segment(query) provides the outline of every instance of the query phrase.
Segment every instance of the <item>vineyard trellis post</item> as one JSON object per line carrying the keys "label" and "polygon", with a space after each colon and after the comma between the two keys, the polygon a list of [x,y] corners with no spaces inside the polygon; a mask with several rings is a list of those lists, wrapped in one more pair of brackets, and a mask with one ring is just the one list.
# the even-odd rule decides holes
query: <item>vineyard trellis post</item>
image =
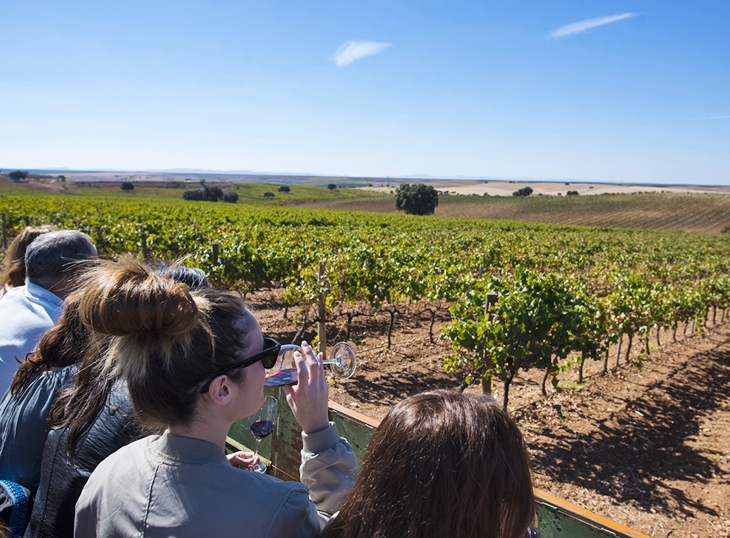
{"label": "vineyard trellis post", "polygon": [[144,259],[147,259],[148,257],[147,236],[146,232],[142,232],[141,235],[141,240],[142,254]]}
{"label": "vineyard trellis post", "polygon": [[[482,389],[482,393],[490,395],[492,394],[492,372],[490,369],[484,376],[481,381]],[[496,293],[491,292],[486,294],[485,312],[485,316],[490,316],[489,312],[492,307],[495,306],[498,300],[498,297]],[[481,267],[480,270],[481,273]]]}
{"label": "vineyard trellis post", "polygon": [[218,265],[219,249],[219,244],[217,243],[213,243],[212,246],[212,255],[211,259],[213,266]]}
{"label": "vineyard trellis post", "polygon": [[2,212],[2,234],[3,248],[7,250],[7,239],[6,218],[6,213]]}
{"label": "vineyard trellis post", "polygon": [[26,215],[24,218],[25,223],[26,227],[29,227],[30,225],[30,220],[29,216]]}
{"label": "vineyard trellis post", "polygon": [[318,307],[318,330],[319,350],[323,355],[326,360],[326,293],[323,288],[325,276],[325,264],[323,259],[319,261],[318,281],[321,291],[320,291]]}
{"label": "vineyard trellis post", "polygon": [[622,343],[622,339],[620,336],[618,339],[616,353],[616,367],[618,367],[620,358]]}

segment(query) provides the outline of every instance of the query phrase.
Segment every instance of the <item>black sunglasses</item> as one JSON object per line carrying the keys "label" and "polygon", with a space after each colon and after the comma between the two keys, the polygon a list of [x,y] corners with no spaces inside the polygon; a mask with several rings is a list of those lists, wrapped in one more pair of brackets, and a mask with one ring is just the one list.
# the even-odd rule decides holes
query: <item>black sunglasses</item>
{"label": "black sunglasses", "polygon": [[245,368],[259,361],[263,364],[264,368],[269,369],[275,365],[281,346],[279,342],[272,338],[264,337],[264,350],[246,359],[232,363],[219,371],[211,377],[200,391],[200,395],[207,393],[210,385],[214,379],[234,369],[241,368]]}

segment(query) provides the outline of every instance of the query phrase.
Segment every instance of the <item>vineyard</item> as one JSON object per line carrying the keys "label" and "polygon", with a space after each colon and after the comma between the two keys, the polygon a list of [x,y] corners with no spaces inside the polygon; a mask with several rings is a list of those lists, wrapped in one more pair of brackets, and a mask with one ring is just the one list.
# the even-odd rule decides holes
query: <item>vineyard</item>
{"label": "vineyard", "polygon": [[[361,363],[354,380],[333,383],[332,399],[381,418],[389,405],[408,394],[436,386],[493,392],[516,415],[535,455],[538,486],[651,534],[656,530],[723,534],[721,515],[728,519],[726,487],[714,476],[728,465],[727,446],[690,441],[698,422],[692,413],[702,411],[702,426],[727,437],[730,428],[722,428],[730,368],[724,354],[730,334],[723,322],[730,304],[730,242],[725,235],[557,225],[260,206],[185,202],[177,199],[47,196],[0,196],[0,208],[9,240],[24,225],[46,223],[83,230],[94,239],[102,255],[112,257],[128,252],[160,261],[185,256],[189,264],[203,268],[215,284],[241,290],[253,302],[264,332],[282,340],[312,339],[320,315],[319,302],[324,295],[328,341],[348,340],[356,344]],[[710,523],[690,523],[690,519],[710,514]],[[712,500],[717,510],[696,499]],[[647,446],[637,453],[635,443]]]}
{"label": "vineyard", "polygon": [[[636,345],[642,352],[640,358],[651,353],[650,335],[664,329],[676,341],[678,327],[701,332],[708,321],[722,319],[730,303],[730,246],[723,236],[574,227],[317,211],[290,208],[224,207],[213,204],[187,204],[181,201],[2,197],[0,203],[10,235],[28,223],[46,223],[83,230],[94,238],[102,255],[114,256],[128,251],[162,260],[186,256],[189,263],[205,270],[216,284],[250,293],[262,287],[280,288],[287,313],[299,327],[295,340],[319,320],[317,307],[321,295],[326,295],[326,322],[345,326],[344,339],[349,339],[354,318],[381,315],[387,318],[387,347],[391,346],[395,318],[426,312],[431,318],[430,340],[442,337],[451,342],[452,351],[444,360],[444,368],[465,386],[480,382],[486,391],[499,381],[505,406],[508,402],[510,384],[521,370],[538,369],[543,372],[542,391],[567,368],[578,368],[581,383],[585,361],[601,361],[607,370],[610,346],[622,342],[626,361]],[[450,320],[437,335],[433,329],[438,316],[449,312]],[[324,277],[317,274],[320,260],[326,269]]]}

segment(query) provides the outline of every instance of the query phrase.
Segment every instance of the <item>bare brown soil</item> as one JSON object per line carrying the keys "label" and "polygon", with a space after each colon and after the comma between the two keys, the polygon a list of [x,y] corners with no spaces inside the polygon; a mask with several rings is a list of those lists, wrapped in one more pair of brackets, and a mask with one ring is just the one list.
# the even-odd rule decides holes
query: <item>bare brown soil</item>
{"label": "bare brown soil", "polygon": [[[593,362],[586,365],[587,383],[578,385],[576,371],[561,374],[562,393],[549,387],[549,397],[541,396],[541,372],[520,373],[510,390],[510,410],[524,432],[533,460],[536,487],[654,537],[726,537],[730,535],[730,324],[709,325],[705,336],[682,336],[681,326],[677,343],[671,343],[671,334],[660,334],[664,345],[657,349],[654,335],[652,353],[640,369],[626,364],[623,351],[620,366],[603,375],[603,363]],[[393,404],[407,396],[433,388],[454,388],[460,383],[443,372],[442,359],[450,350],[446,342],[428,340],[429,314],[413,311],[397,317],[392,347],[387,349],[387,316],[354,318],[350,341],[357,345],[359,368],[352,380],[333,382],[330,397],[335,401],[374,418],[382,418]],[[289,342],[299,327],[281,315],[285,311],[278,292],[263,290],[250,296],[265,333]],[[332,343],[345,338],[345,319],[337,319],[328,324],[328,341]],[[437,321],[437,326],[448,319],[444,310]],[[610,366],[615,367],[615,350],[611,350]],[[495,396],[501,400],[500,387],[495,386]],[[315,335],[311,329],[304,337],[311,338]]]}

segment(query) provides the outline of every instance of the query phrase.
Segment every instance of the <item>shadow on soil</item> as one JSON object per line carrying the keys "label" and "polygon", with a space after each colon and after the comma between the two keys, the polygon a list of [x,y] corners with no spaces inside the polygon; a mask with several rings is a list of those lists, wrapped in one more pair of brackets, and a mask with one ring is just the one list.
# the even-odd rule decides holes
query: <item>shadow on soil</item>
{"label": "shadow on soil", "polygon": [[381,404],[385,402],[397,402],[407,397],[427,390],[444,389],[455,389],[456,383],[453,379],[439,380],[435,379],[431,376],[426,375],[421,371],[413,371],[403,370],[397,375],[387,374],[378,376],[369,380],[355,375],[351,383],[343,382],[341,385],[352,399],[359,402],[373,404]]}
{"label": "shadow on soil", "polygon": [[[552,440],[549,444],[544,443],[531,446],[533,460],[543,473],[557,481],[591,489],[620,501],[632,500],[646,510],[653,509],[692,515],[696,511],[713,516],[719,515],[715,510],[703,505],[667,483],[674,481],[694,481],[699,484],[707,483],[714,475],[722,473],[718,464],[687,444],[688,439],[700,435],[698,417],[711,412],[730,397],[730,354],[713,350],[696,354],[688,360],[685,369],[673,373],[664,381],[648,385],[642,396],[630,402],[610,420],[599,422],[596,429],[584,434],[558,429],[546,428],[540,433]],[[585,420],[595,423],[595,418],[584,416]],[[721,452],[727,447],[716,447]],[[722,347],[727,341],[716,346]]]}

